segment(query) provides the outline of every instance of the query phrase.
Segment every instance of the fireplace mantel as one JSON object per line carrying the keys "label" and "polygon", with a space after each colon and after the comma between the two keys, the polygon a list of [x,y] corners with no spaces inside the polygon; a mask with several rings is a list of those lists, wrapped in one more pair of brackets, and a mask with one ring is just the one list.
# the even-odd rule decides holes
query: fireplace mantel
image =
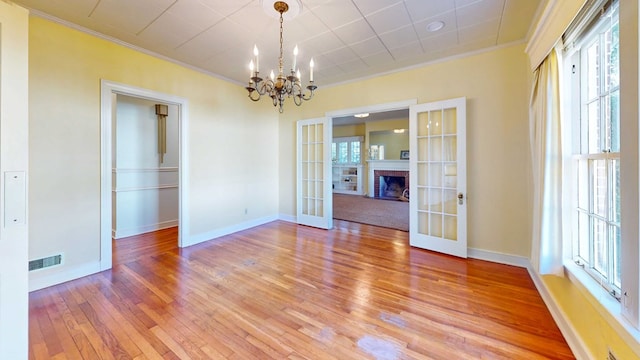
{"label": "fireplace mantel", "polygon": [[370,172],[374,170],[398,170],[409,171],[409,160],[368,160],[369,168]]}
{"label": "fireplace mantel", "polygon": [[368,160],[368,190],[367,195],[371,197],[375,197],[375,193],[374,184],[375,181],[374,172],[382,170],[385,171],[409,171],[409,160]]}

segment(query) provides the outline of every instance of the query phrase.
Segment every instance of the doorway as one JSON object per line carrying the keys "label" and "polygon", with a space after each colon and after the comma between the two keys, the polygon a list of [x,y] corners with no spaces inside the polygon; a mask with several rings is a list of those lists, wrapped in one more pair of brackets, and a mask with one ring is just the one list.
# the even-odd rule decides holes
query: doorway
{"label": "doorway", "polygon": [[[408,231],[409,221],[408,203],[397,204],[393,201],[380,199],[379,192],[380,185],[374,180],[380,177],[379,171],[392,171],[392,175],[402,172],[408,176],[409,168],[409,161],[401,155],[408,151],[408,139],[409,107],[417,103],[416,99],[397,102],[373,105],[359,108],[345,109],[327,113],[326,117],[332,117],[334,129],[331,141],[339,138],[344,139],[361,138],[359,163],[336,164],[338,158],[332,155],[334,166],[331,179],[335,186],[336,181],[340,182],[334,194],[333,213],[335,219],[364,223]],[[400,136],[407,137],[403,144],[392,143],[386,144],[371,143],[372,135],[377,135],[378,142]],[[358,182],[357,191],[342,191],[343,186],[342,181],[348,181],[352,188],[354,180]],[[408,200],[408,193],[400,191],[397,201]],[[364,118],[355,116],[355,114],[370,114]],[[374,146],[378,151],[374,155],[370,151]],[[394,133],[394,130],[401,131],[405,134]],[[384,149],[385,156],[379,150]],[[353,176],[354,168],[357,176]],[[391,126],[388,130],[384,126]]]}
{"label": "doorway", "polygon": [[114,265],[118,264],[122,256],[120,244],[126,239],[133,245],[144,242],[144,249],[153,249],[153,243],[142,239],[154,239],[153,233],[173,227],[174,240],[172,246],[177,247],[179,171],[178,143],[178,106],[173,104],[164,104],[142,98],[120,94],[116,94],[116,108],[113,126],[112,165],[113,177],[112,236],[114,240]]}
{"label": "doorway", "polygon": [[[115,216],[116,196],[117,192],[113,192],[114,180],[119,180],[114,171],[115,160],[114,156],[116,147],[115,142],[117,134],[113,126],[118,112],[118,97],[125,99],[130,103],[139,102],[154,104],[165,104],[175,112],[177,131],[177,137],[172,161],[176,166],[169,166],[163,171],[155,171],[159,178],[170,177],[171,172],[175,172],[177,192],[177,208],[178,246],[182,247],[186,243],[185,238],[188,233],[188,225],[187,188],[181,184],[188,184],[188,154],[186,150],[188,121],[188,103],[186,99],[149,90],[103,80],[101,86],[101,167],[102,171],[101,178],[101,270],[111,269],[113,263],[112,254],[112,237],[115,233]],[[130,173],[135,173],[146,168],[139,169],[132,168]],[[133,190],[140,190],[133,186]]]}

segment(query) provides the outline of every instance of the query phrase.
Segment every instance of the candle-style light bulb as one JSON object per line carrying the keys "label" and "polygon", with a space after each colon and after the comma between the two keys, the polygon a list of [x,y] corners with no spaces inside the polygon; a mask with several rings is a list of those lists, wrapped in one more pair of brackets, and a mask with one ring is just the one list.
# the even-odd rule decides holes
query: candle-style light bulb
{"label": "candle-style light bulb", "polygon": [[259,52],[257,46],[258,45],[254,45],[254,49],[253,50],[255,62],[256,73],[259,72]]}
{"label": "candle-style light bulb", "polygon": [[296,70],[297,60],[298,51],[298,47],[297,44],[294,48],[293,53],[294,56],[292,70],[294,71]]}
{"label": "candle-style light bulb", "polygon": [[298,68],[297,72],[296,76],[297,74],[297,79],[300,80],[301,78],[301,74],[299,69]]}
{"label": "candle-style light bulb", "polygon": [[310,61],[310,81],[313,82],[313,78],[314,64],[313,57]]}
{"label": "candle-style light bulb", "polygon": [[272,81],[276,78],[275,77],[273,70],[271,70],[270,74],[270,78]]}
{"label": "candle-style light bulb", "polygon": [[250,73],[250,78],[254,77],[254,64],[253,60],[251,60],[249,65]]}

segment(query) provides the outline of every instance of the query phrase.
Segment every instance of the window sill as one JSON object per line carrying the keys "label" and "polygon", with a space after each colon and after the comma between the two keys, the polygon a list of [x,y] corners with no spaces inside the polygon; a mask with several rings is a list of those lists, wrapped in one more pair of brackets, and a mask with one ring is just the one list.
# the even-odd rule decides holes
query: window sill
{"label": "window sill", "polygon": [[614,330],[620,335],[622,339],[636,354],[640,354],[640,331],[631,324],[621,313],[621,304],[612,296],[593,278],[583,269],[570,260],[564,261],[565,273],[569,279],[583,294],[586,298]]}

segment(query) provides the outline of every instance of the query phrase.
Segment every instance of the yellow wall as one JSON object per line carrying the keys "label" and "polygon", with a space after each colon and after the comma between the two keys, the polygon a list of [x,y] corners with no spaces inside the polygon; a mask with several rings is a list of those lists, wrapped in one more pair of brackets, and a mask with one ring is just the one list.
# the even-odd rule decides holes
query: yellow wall
{"label": "yellow wall", "polygon": [[345,125],[333,126],[333,137],[340,137],[361,136],[365,137],[366,131],[365,124],[355,124],[353,125]]}
{"label": "yellow wall", "polygon": [[[408,137],[409,121],[408,117],[403,119],[398,119],[379,121],[374,121],[366,123],[367,135],[365,142],[365,150],[370,148],[371,145],[385,145],[384,158],[386,160],[400,160],[400,150],[409,150],[409,135]],[[393,129],[405,129],[405,132],[401,134],[397,134],[393,133]]]}
{"label": "yellow wall", "polygon": [[32,278],[52,275],[58,272],[81,270],[99,261],[100,239],[100,80],[104,79],[181,97],[189,100],[189,183],[181,185],[189,188],[190,236],[196,236],[261,218],[277,216],[278,190],[278,112],[272,108],[250,103],[242,87],[153,57],[37,17],[31,16],[29,25],[30,169],[30,226],[29,255],[31,259],[65,252],[65,266],[31,273]]}
{"label": "yellow wall", "polygon": [[470,247],[507,254],[528,257],[530,252],[530,238],[531,209],[528,195],[530,191],[529,176],[530,166],[528,140],[528,64],[523,45],[510,47],[431,65],[420,68],[338,86],[323,88],[321,84],[313,100],[296,107],[289,102],[281,118],[280,139],[280,213],[288,215],[295,215],[295,154],[289,150],[295,146],[295,124],[297,120],[324,116],[325,112],[417,98],[419,103],[467,96],[468,211],[468,243]]}
{"label": "yellow wall", "polygon": [[606,359],[609,347],[617,359],[639,359],[638,355],[634,353],[630,346],[613,328],[602,314],[606,311],[586,290],[582,290],[568,278],[553,276],[543,276],[543,280],[554,301],[563,313],[585,345],[591,359]]}

